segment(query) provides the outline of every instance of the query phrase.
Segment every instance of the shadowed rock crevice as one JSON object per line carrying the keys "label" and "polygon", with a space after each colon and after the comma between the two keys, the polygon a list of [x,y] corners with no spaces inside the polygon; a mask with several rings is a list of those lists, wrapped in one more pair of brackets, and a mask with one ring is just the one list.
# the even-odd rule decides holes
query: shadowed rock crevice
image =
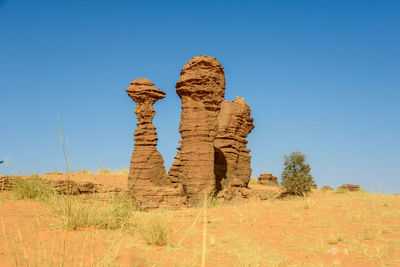
{"label": "shadowed rock crevice", "polygon": [[214,147],[214,171],[216,182],[216,193],[217,193],[223,189],[223,182],[226,178],[227,170],[227,161],[224,154],[221,149],[217,148]]}

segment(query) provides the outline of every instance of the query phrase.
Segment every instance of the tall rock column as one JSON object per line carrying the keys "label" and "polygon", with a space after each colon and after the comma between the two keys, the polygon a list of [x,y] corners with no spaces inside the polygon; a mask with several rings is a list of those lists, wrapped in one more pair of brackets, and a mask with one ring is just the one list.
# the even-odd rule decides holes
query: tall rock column
{"label": "tall rock column", "polygon": [[250,116],[251,111],[249,106],[245,102],[244,98],[237,97],[234,101],[231,102],[224,100],[221,105],[221,111],[218,116],[219,126],[218,132],[214,142],[215,148],[215,171],[218,191],[230,186],[239,187],[247,187],[250,179],[251,171],[251,162],[250,149],[247,148],[247,137],[254,127],[253,120]]}
{"label": "tall rock column", "polygon": [[136,102],[136,106],[135,111],[137,119],[137,128],[134,135],[135,139],[134,150],[132,154],[128,182],[130,192],[140,201],[145,208],[158,208],[164,201],[171,206],[181,206],[186,199],[181,188],[174,187],[168,179],[164,166],[164,160],[156,147],[158,138],[157,137],[156,129],[152,122],[155,112],[152,106],[156,101],[165,97],[165,93],[158,88],[154,87],[152,82],[147,79],[139,78],[133,81],[126,91],[132,100]]}
{"label": "tall rock column", "polygon": [[225,81],[224,70],[222,66],[215,58],[207,56],[198,56],[191,59],[182,69],[180,78],[176,85],[176,91],[182,102],[181,120],[179,129],[181,137],[179,150],[174,163],[170,170],[169,174],[171,182],[179,182],[183,184],[185,192],[190,203],[195,203],[200,195],[205,193],[210,194],[215,190],[214,157],[214,141],[218,128],[218,122],[217,118],[220,110],[220,105],[224,98],[225,90]]}

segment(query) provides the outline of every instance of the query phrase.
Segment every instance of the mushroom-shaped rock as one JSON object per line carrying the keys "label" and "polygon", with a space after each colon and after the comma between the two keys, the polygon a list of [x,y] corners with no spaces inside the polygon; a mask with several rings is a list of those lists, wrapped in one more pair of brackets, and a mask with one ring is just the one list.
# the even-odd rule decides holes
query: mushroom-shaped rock
{"label": "mushroom-shaped rock", "polygon": [[137,128],[134,135],[135,139],[134,150],[132,154],[128,182],[130,192],[141,201],[144,208],[157,208],[164,202],[171,206],[182,206],[186,199],[182,189],[171,183],[168,179],[164,166],[164,161],[156,146],[158,141],[156,130],[152,122],[155,112],[152,106],[156,101],[165,97],[165,93],[154,85],[150,80],[141,78],[133,81],[126,91],[132,100],[136,102],[135,112],[137,117]]}

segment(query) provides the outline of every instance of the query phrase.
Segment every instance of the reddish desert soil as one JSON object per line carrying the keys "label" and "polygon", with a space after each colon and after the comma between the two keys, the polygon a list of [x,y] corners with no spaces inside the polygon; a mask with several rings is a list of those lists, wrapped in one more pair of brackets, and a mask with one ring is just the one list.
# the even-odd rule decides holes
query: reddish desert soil
{"label": "reddish desert soil", "polygon": [[[400,266],[400,196],[362,193],[355,192],[342,194],[329,191],[314,190],[308,198],[293,198],[282,200],[255,201],[244,203],[222,203],[206,210],[206,266]],[[130,219],[130,226],[123,230],[109,230],[88,228],[75,231],[63,231],[59,218],[55,217],[46,203],[36,201],[14,200],[11,192],[0,192],[0,266],[179,266],[201,266],[203,231],[204,222],[202,209],[196,208],[173,211],[165,209],[149,212],[134,212]],[[135,227],[141,223],[149,224],[158,220],[165,222],[171,232],[169,245],[164,247],[148,245]],[[85,180],[117,187],[125,187],[127,177],[116,175],[71,175],[71,179],[78,181]],[[43,175],[48,179],[63,179],[57,175]]]}

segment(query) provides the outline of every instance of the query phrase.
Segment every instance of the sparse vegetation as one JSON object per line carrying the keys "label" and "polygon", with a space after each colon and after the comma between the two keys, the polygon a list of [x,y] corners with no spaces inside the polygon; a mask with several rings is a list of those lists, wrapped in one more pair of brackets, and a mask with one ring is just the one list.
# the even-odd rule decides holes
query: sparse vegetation
{"label": "sparse vegetation", "polygon": [[77,173],[84,174],[91,174],[92,173],[91,170],[87,169],[79,169],[75,172]]}
{"label": "sparse vegetation", "polygon": [[127,175],[129,174],[129,170],[126,168],[122,168],[120,172],[118,172],[122,175],[128,176]]}
{"label": "sparse vegetation", "polygon": [[169,245],[171,241],[171,237],[172,229],[169,223],[165,218],[165,214],[162,212],[156,212],[152,214],[154,216],[149,216],[143,221],[137,224],[136,230],[143,238],[148,245],[157,246],[165,246]]}
{"label": "sparse vegetation", "polygon": [[39,178],[27,178],[19,177],[15,179],[15,184],[13,190],[13,194],[16,199],[24,199],[47,201],[50,197],[54,195],[54,190],[48,186]]}
{"label": "sparse vegetation", "polygon": [[93,198],[86,201],[80,197],[74,196],[60,196],[55,198],[49,203],[55,215],[59,217],[63,227],[68,230],[77,230],[77,229],[91,226],[95,228],[109,229],[113,230],[123,228],[128,222],[132,213],[136,208],[130,197],[126,193],[122,193],[115,196],[110,196],[107,200],[102,200]]}
{"label": "sparse vegetation", "polygon": [[311,168],[310,165],[305,162],[306,156],[300,152],[294,152],[289,155],[284,157],[285,161],[284,164],[284,168],[282,172],[282,185],[285,189],[288,194],[304,196],[309,192],[311,192],[314,182],[313,178],[310,173]]}
{"label": "sparse vegetation", "polygon": [[[350,265],[356,260],[365,266],[377,263],[384,265],[399,265],[392,255],[400,252],[400,246],[396,238],[399,216],[400,200],[397,196],[352,192],[342,195],[329,192],[318,192],[307,198],[295,196],[281,200],[271,200],[219,206],[215,209],[203,209],[208,206],[208,201],[204,201],[205,206],[180,211],[160,210],[145,212],[137,212],[126,195],[108,195],[104,198],[97,196],[92,197],[53,195],[46,201],[36,202],[17,202],[4,198],[0,204],[0,244],[5,244],[4,256],[0,255],[0,259],[17,262],[17,266],[62,266],[108,266],[131,265],[122,259],[130,259],[145,266],[177,266],[199,266],[205,256],[206,266],[309,266],[310,260],[317,266],[326,266],[325,262],[315,255],[335,255],[341,266]],[[29,205],[28,209],[15,213],[22,205]],[[56,218],[48,216],[48,204]],[[16,213],[20,218],[16,228],[15,224]],[[159,246],[168,247],[160,250]]]}
{"label": "sparse vegetation", "polygon": [[249,183],[250,184],[257,184],[257,179],[253,177],[251,177]]}
{"label": "sparse vegetation", "polygon": [[109,168],[100,168],[97,172],[96,174],[100,174],[105,175],[112,173],[111,172]]}

